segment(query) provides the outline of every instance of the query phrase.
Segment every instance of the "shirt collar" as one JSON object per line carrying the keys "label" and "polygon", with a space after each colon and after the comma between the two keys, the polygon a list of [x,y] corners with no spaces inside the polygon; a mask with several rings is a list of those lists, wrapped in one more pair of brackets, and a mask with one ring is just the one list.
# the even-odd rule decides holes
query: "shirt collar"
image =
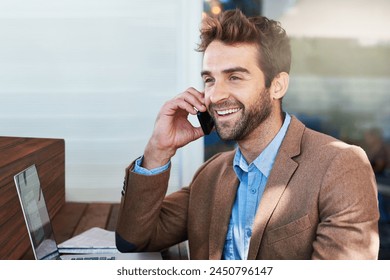
{"label": "shirt collar", "polygon": [[289,125],[291,120],[291,116],[287,113],[286,113],[284,122],[281,128],[277,134],[271,142],[267,146],[262,152],[253,162],[251,165],[248,165],[239,148],[237,148],[235,155],[233,164],[236,174],[241,181],[242,172],[248,172],[252,164],[266,177],[268,178],[273,166],[277,154],[283,140],[285,136]]}

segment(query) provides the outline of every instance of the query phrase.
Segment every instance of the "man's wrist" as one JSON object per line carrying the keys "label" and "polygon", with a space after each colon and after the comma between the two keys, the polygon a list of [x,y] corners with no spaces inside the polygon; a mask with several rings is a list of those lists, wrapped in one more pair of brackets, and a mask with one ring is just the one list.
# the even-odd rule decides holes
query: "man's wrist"
{"label": "man's wrist", "polygon": [[171,157],[176,153],[174,152],[170,152],[167,150],[163,150],[153,149],[148,145],[145,150],[142,162],[142,167],[143,167],[150,170],[153,169],[163,166],[170,162]]}
{"label": "man's wrist", "polygon": [[162,165],[158,167],[152,169],[148,169],[142,166],[144,158],[144,156],[143,156],[136,159],[134,167],[133,172],[143,175],[156,175],[164,172],[169,169],[170,165],[170,161],[164,165]]}

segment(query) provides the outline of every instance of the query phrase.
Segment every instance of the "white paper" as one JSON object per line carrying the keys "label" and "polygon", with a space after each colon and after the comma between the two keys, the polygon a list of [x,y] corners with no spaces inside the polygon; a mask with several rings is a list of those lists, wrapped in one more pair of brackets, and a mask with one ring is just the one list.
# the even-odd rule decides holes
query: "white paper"
{"label": "white paper", "polygon": [[58,246],[60,253],[100,253],[113,252],[111,253],[120,252],[116,249],[115,240],[115,232],[96,227],[94,227],[88,230],[65,241]]}

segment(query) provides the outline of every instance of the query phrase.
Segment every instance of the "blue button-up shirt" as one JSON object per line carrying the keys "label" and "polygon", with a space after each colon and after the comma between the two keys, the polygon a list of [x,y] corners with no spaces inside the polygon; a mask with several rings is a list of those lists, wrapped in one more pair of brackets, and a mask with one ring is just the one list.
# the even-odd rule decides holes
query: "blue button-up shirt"
{"label": "blue button-up shirt", "polygon": [[[237,148],[234,160],[234,169],[240,183],[238,189],[235,202],[232,211],[227,234],[222,259],[247,259],[250,239],[252,235],[252,227],[255,216],[270,173],[274,163],[277,153],[286,133],[291,120],[290,115],[286,113],[285,122],[276,136],[264,150],[252,163],[248,165],[240,150]],[[141,167],[143,156],[135,161],[134,172],[145,175],[153,175],[161,173],[167,170],[170,166],[170,162],[163,166],[152,170],[148,170]]]}
{"label": "blue button-up shirt", "polygon": [[283,140],[292,117],[286,114],[285,120],[279,132],[263,151],[253,162],[248,165],[239,148],[236,151],[235,157],[233,162],[234,170],[239,180],[239,184],[235,200],[232,211],[223,253],[223,259],[228,259],[232,260],[241,259],[247,259],[250,240],[252,235],[252,228],[255,216],[271,170],[273,166],[277,153]]}

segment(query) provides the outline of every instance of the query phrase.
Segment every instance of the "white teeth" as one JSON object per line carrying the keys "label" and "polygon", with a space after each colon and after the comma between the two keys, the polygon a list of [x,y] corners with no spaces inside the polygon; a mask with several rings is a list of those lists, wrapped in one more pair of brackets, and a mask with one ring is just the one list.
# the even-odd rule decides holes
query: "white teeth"
{"label": "white teeth", "polygon": [[236,109],[230,109],[219,111],[217,111],[218,115],[226,115],[238,112],[240,109],[238,108],[234,108]]}

